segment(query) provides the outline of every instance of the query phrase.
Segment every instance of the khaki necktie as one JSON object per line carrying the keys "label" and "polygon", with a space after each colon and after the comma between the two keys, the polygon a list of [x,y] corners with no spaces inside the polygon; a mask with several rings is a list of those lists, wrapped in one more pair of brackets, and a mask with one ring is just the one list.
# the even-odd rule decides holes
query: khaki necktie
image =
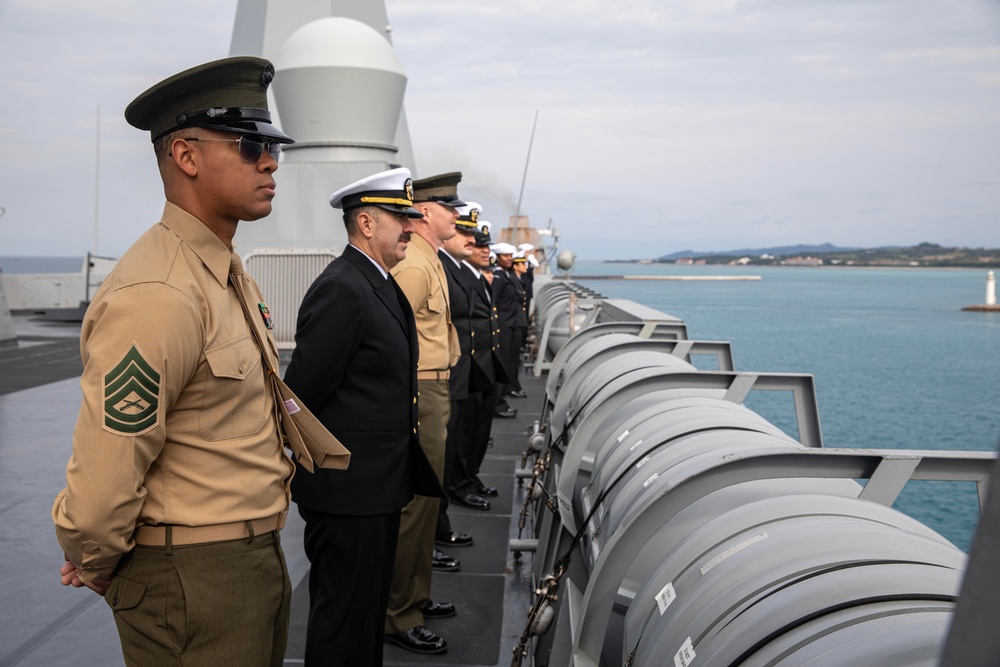
{"label": "khaki necktie", "polygon": [[254,318],[245,291],[247,281],[239,255],[232,253],[229,279],[234,288],[252,335],[261,353],[263,368],[273,394],[276,418],[284,433],[284,437],[298,462],[309,472],[313,472],[315,464],[324,468],[347,469],[351,453],[332,435],[294,394],[280,378],[267,353],[267,349]]}

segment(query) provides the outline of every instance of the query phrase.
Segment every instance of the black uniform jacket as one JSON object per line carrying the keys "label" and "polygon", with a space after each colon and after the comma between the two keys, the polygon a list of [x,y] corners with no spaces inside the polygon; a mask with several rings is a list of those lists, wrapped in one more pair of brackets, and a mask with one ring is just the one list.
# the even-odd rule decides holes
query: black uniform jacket
{"label": "black uniform jacket", "polygon": [[493,287],[500,321],[501,331],[512,331],[517,327],[527,328],[528,324],[524,303],[524,289],[519,279],[510,271],[499,269],[495,271]]}
{"label": "black uniform jacket", "polygon": [[500,356],[499,327],[499,318],[493,304],[494,300],[492,286],[483,279],[479,277],[468,267],[463,267],[463,274],[470,284],[472,296],[471,307],[471,318],[473,330],[475,332],[472,358],[474,364],[470,380],[470,391],[492,391],[498,383],[507,383],[509,379]]}
{"label": "black uniform jacket", "polygon": [[291,486],[293,500],[304,507],[332,514],[359,515],[386,514],[400,509],[416,494],[440,497],[442,493],[436,476],[419,443],[417,432],[416,377],[418,346],[413,313],[406,298],[393,279],[385,279],[370,259],[349,244],[342,255],[331,262],[307,291],[299,310],[295,349],[284,380],[332,434],[352,452],[348,470],[317,469],[313,475],[298,467]]}
{"label": "black uniform jacket", "polygon": [[469,282],[463,278],[461,267],[443,250],[439,249],[438,254],[446,273],[449,293],[449,304],[451,319],[458,336],[461,354],[455,365],[451,367],[449,386],[451,401],[462,400],[468,398],[471,366],[471,351],[473,346],[471,318],[471,295]]}

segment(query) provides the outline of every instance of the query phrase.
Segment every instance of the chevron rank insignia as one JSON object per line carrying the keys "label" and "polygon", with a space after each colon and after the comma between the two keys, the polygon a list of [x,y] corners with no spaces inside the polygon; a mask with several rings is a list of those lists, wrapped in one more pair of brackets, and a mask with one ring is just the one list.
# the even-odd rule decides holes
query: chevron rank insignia
{"label": "chevron rank insignia", "polygon": [[138,435],[156,424],[158,415],[160,384],[161,378],[160,374],[150,363],[146,361],[134,343],[119,364],[104,377],[104,427],[108,430],[126,435]]}

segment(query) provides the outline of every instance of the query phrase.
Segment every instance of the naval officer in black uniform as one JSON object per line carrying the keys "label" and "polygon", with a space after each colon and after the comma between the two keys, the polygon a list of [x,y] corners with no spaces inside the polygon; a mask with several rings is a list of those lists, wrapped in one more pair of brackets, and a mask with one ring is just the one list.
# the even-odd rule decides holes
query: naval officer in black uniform
{"label": "naval officer in black uniform", "polygon": [[[452,319],[459,337],[461,356],[451,371],[449,382],[452,402],[452,413],[449,421],[446,445],[445,490],[451,501],[464,507],[483,511],[490,510],[490,502],[473,491],[468,491],[461,494],[454,493],[449,484],[458,451],[467,446],[459,431],[459,422],[462,410],[470,392],[479,390],[479,386],[472,386],[473,354],[475,344],[472,320],[472,285],[461,263],[472,255],[475,245],[474,235],[478,232],[479,203],[471,202],[458,208],[459,217],[455,224],[457,234],[444,242],[438,253],[447,276]],[[443,519],[439,518],[436,542],[443,545],[456,546],[454,537],[447,536],[452,530],[445,514]],[[447,506],[446,501],[442,501],[442,513]]]}
{"label": "naval officer in black uniform", "polygon": [[458,495],[473,493],[483,497],[496,497],[499,490],[486,484],[478,477],[489,443],[499,384],[508,380],[500,354],[499,327],[492,288],[486,276],[490,270],[490,235],[477,231],[474,236],[474,251],[463,263],[463,275],[471,287],[471,316],[473,332],[472,365],[470,373],[470,389],[458,425],[460,443],[450,482],[451,491]]}
{"label": "naval officer in black uniform", "polygon": [[521,344],[523,343],[523,331],[527,330],[527,316],[525,308],[523,286],[513,271],[513,261],[517,248],[510,244],[501,242],[490,246],[497,258],[497,267],[494,273],[493,290],[499,317],[501,353],[504,357],[509,383],[502,385],[500,391],[501,397],[507,395],[519,398],[526,397],[519,382]]}
{"label": "naval officer in black uniform", "polygon": [[412,207],[412,189],[409,170],[400,168],[367,177],[332,194],[330,204],[343,209],[349,242],[342,255],[330,264],[307,291],[298,314],[295,350],[286,375],[287,384],[353,455],[348,470],[318,470],[312,476],[299,470],[292,481],[292,495],[305,522],[305,551],[311,563],[309,583],[310,603],[305,658],[307,665],[382,665],[384,622],[397,542],[401,509],[416,494],[441,496],[438,480],[419,443],[417,429],[417,336],[412,309],[389,272],[405,255],[413,219],[423,216]]}

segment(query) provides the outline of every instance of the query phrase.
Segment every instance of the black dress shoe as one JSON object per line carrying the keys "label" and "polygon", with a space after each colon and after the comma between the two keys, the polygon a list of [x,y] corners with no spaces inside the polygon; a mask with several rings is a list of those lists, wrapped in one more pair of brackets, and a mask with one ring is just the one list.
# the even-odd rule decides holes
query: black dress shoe
{"label": "black dress shoe", "polygon": [[527,396],[526,392],[522,390],[517,390],[509,392],[504,395],[516,398],[526,398]]}
{"label": "black dress shoe", "polygon": [[457,612],[454,604],[450,603],[437,603],[432,600],[428,600],[421,609],[424,618],[439,619],[455,616]]}
{"label": "black dress shoe", "polygon": [[438,571],[458,571],[460,568],[460,561],[457,559],[447,555],[435,548],[433,552],[432,563],[432,569]]}
{"label": "black dress shoe", "polygon": [[453,531],[444,536],[435,537],[435,544],[443,546],[458,547],[471,546],[473,543],[473,537],[468,534]]}
{"label": "black dress shoe", "polygon": [[421,625],[399,633],[385,635],[384,640],[397,645],[411,652],[426,654],[437,654],[444,653],[447,649],[447,644],[445,640]]}
{"label": "black dress shoe", "polygon": [[465,507],[483,511],[488,511],[490,508],[490,503],[480,496],[470,493],[455,500],[456,503]]}
{"label": "black dress shoe", "polygon": [[483,484],[477,484],[477,491],[478,495],[488,497],[498,497],[498,491],[495,487],[491,487]]}
{"label": "black dress shoe", "polygon": [[517,410],[512,408],[507,410],[494,412],[494,416],[505,419],[511,419],[516,418],[517,414]]}

